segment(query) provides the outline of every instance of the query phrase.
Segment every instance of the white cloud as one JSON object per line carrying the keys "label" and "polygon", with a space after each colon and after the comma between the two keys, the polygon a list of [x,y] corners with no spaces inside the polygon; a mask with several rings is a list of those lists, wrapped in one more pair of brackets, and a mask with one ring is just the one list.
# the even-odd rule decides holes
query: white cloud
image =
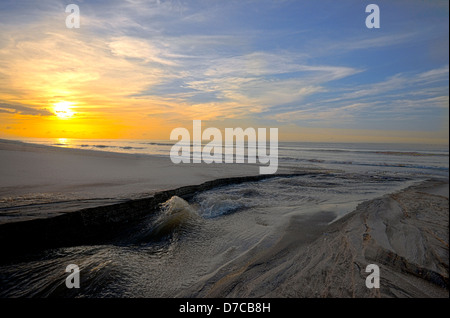
{"label": "white cloud", "polygon": [[172,59],[167,58],[169,54],[163,49],[157,47],[151,44],[146,40],[129,37],[117,37],[119,38],[114,38],[107,44],[111,49],[112,54],[120,57],[141,59],[145,62],[153,62],[165,65],[174,66],[178,64]]}
{"label": "white cloud", "polygon": [[423,81],[422,80],[430,82],[438,80],[442,80],[444,78],[448,79],[449,71],[449,65],[445,65],[445,66],[425,72],[422,73],[417,76],[417,80]]}

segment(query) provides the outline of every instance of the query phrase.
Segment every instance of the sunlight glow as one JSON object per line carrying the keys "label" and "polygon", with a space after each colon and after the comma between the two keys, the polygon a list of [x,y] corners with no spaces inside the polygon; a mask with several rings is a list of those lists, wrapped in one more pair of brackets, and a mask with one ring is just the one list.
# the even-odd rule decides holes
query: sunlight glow
{"label": "sunlight glow", "polygon": [[65,101],[61,101],[61,102],[56,103],[53,105],[53,109],[56,116],[61,119],[67,119],[71,117],[76,113],[71,110],[71,105],[72,107],[73,103]]}

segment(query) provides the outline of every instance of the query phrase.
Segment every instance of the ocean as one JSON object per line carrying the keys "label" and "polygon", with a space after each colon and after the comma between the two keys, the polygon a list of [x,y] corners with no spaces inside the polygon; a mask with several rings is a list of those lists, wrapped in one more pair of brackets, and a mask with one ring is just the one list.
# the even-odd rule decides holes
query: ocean
{"label": "ocean", "polygon": [[[76,246],[51,249],[14,262],[0,264],[0,297],[195,297],[201,294],[205,287],[217,282],[217,277],[224,277],[229,273],[239,272],[236,264],[245,264],[264,251],[274,247],[287,232],[304,231],[305,239],[327,233],[315,233],[354,210],[358,204],[402,189],[422,180],[430,178],[448,178],[449,154],[447,146],[418,145],[335,143],[280,143],[279,144],[279,165],[307,168],[312,172],[297,176],[283,176],[215,188],[197,194],[187,201],[175,196],[162,204],[159,213],[147,217],[123,235],[105,244]],[[33,139],[34,143],[56,146],[147,155],[168,156],[173,143],[168,141],[116,140]],[[81,270],[81,289],[68,289],[65,284],[67,274],[64,270],[68,264],[76,264]],[[301,226],[306,218],[309,226]]]}
{"label": "ocean", "polygon": [[[324,143],[302,142],[279,142],[278,153],[278,158],[280,165],[299,166],[306,168],[311,168],[339,170],[350,172],[373,173],[387,173],[430,176],[448,176],[449,162],[449,145],[411,144],[358,143]],[[52,138],[44,139],[32,138],[34,139],[21,139],[20,141],[52,146],[124,153],[163,156],[168,157],[175,141],[147,140],[108,140]],[[200,153],[193,153],[193,157],[200,158]]]}

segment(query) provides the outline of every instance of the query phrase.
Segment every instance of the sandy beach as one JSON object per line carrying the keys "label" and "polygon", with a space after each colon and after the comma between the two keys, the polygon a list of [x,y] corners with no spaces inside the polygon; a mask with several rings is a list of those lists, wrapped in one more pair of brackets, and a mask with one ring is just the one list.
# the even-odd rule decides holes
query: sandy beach
{"label": "sandy beach", "polygon": [[[359,204],[354,211],[336,220],[336,214],[329,211],[293,216],[281,236],[269,246],[257,246],[211,269],[199,279],[176,291],[172,296],[181,297],[406,297],[448,297],[448,223],[449,219],[448,180],[440,179],[417,182],[405,189]],[[138,218],[154,213],[161,203],[175,195],[187,200],[195,194],[225,184],[249,181],[258,174],[258,166],[245,164],[223,165],[173,165],[168,158],[152,156],[122,154],[51,147],[0,140],[0,235],[3,248],[14,246],[12,242],[24,233],[29,235],[25,242],[37,236],[35,246],[52,242],[57,246],[77,246],[76,241],[67,240],[68,236],[89,238],[92,233],[102,234],[104,223],[125,225],[132,217]],[[368,289],[365,284],[367,264],[376,264],[380,267],[381,289]],[[306,172],[292,167],[280,167],[278,174],[300,174]],[[267,227],[267,221],[259,221],[258,226]],[[2,275],[7,278],[8,267]],[[230,248],[223,255],[232,254]]]}
{"label": "sandy beach", "polygon": [[[117,203],[126,200],[149,196],[158,191],[196,184],[220,178],[257,175],[259,166],[247,164],[211,164],[173,164],[170,159],[156,156],[124,154],[110,152],[54,147],[4,140],[0,140],[0,208],[9,208],[0,214],[0,224],[51,216],[88,207]],[[279,172],[285,171],[291,172],[291,169],[280,169]]]}

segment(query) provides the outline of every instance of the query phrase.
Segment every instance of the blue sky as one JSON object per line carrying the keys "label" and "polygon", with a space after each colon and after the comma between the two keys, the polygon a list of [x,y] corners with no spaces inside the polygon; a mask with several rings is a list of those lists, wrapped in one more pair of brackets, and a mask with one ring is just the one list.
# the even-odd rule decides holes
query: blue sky
{"label": "blue sky", "polygon": [[[162,138],[167,132],[157,134],[145,130],[144,118],[163,127],[185,126],[193,119],[204,119],[211,126],[223,127],[246,126],[277,127],[289,140],[320,134],[322,139],[334,140],[331,136],[367,136],[369,140],[433,141],[448,142],[448,68],[449,10],[447,1],[304,1],[297,0],[219,1],[147,1],[2,1],[0,5],[0,71],[0,85],[6,89],[0,96],[0,115],[6,126],[11,127],[20,120],[20,115],[46,116],[46,101],[62,97],[78,101],[79,119],[102,115],[112,120],[118,117],[128,117],[129,136]],[[71,2],[80,6],[82,28],[69,30],[64,26],[65,6]],[[381,28],[366,29],[366,5],[375,3],[380,7]],[[62,89],[38,95],[52,83]],[[17,74],[27,70],[30,76],[26,79]],[[138,128],[132,129],[134,119]]]}

